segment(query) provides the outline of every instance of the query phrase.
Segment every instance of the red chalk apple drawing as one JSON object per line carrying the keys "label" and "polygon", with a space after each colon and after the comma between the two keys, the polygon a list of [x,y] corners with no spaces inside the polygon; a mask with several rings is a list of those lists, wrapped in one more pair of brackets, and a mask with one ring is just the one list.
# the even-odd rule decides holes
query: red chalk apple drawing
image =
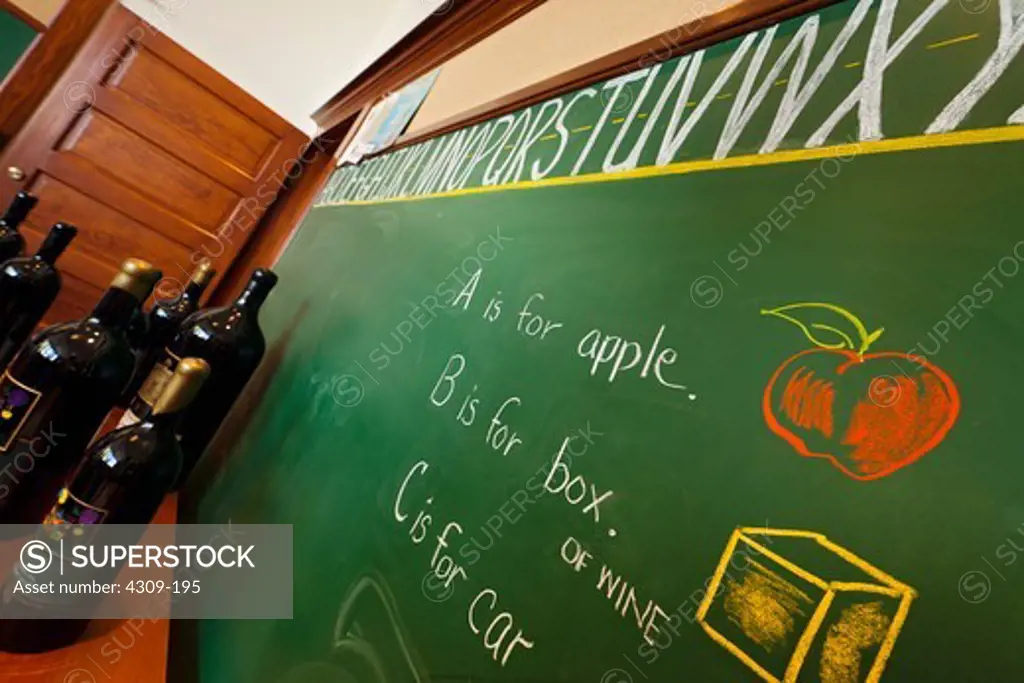
{"label": "red chalk apple drawing", "polygon": [[[796,303],[760,312],[795,324],[816,348],[801,351],[782,363],[770,379],[763,395],[763,412],[768,427],[803,456],[826,459],[846,475],[862,482],[882,478],[920,459],[942,442],[958,417],[961,402],[955,384],[943,370],[923,358],[902,352],[868,352],[870,346],[881,337],[884,327],[869,333],[860,319],[845,309],[826,303]],[[852,326],[853,336],[832,325],[821,323],[804,324],[798,317],[819,317],[838,314],[841,326]],[[823,341],[825,335],[837,341]]]}

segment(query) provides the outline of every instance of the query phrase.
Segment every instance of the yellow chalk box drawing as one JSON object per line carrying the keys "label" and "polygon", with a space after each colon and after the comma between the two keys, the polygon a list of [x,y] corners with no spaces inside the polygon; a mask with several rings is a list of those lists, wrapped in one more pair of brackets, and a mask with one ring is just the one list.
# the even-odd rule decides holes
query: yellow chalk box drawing
{"label": "yellow chalk box drawing", "polygon": [[743,527],[733,531],[697,613],[697,619],[709,636],[769,683],[796,683],[806,681],[829,683],[878,683],[916,595],[916,591],[819,533],[795,530]]}

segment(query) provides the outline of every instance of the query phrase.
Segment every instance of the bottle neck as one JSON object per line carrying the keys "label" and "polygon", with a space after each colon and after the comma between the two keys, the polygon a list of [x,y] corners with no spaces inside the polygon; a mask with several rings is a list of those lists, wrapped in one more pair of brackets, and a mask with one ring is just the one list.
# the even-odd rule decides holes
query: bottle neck
{"label": "bottle neck", "polygon": [[237,299],[234,304],[234,307],[253,313],[257,313],[265,301],[269,293],[270,289],[257,283],[250,283]]}
{"label": "bottle neck", "polygon": [[206,288],[206,283],[201,283],[190,280],[183,292],[180,298],[184,301],[190,302],[197,305],[199,300]]}
{"label": "bottle neck", "polygon": [[123,329],[127,326],[140,303],[133,295],[126,291],[116,287],[110,287],[88,317],[109,328]]}
{"label": "bottle neck", "polygon": [[245,289],[233,305],[235,309],[249,312],[253,314],[257,313],[278,280],[277,275],[268,269],[258,268],[253,273]]}
{"label": "bottle neck", "polygon": [[35,255],[36,258],[54,266],[56,261],[69,245],[74,234],[65,234],[54,229],[47,237],[41,245]]}
{"label": "bottle neck", "polygon": [[6,211],[0,220],[0,225],[12,231],[17,231],[18,228],[38,202],[36,198],[23,192],[19,192]]}

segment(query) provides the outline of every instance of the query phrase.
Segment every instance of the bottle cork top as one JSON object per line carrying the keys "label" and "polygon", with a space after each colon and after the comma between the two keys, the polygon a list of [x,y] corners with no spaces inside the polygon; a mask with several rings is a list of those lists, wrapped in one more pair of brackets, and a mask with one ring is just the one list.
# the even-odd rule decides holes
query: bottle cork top
{"label": "bottle cork top", "polygon": [[204,259],[196,268],[190,277],[190,280],[201,286],[207,285],[215,276],[217,271],[213,267],[212,263],[208,259]]}
{"label": "bottle cork top", "polygon": [[190,404],[209,375],[210,367],[207,362],[201,359],[189,357],[181,360],[177,365],[173,374],[153,406],[153,414],[162,414],[179,412]]}
{"label": "bottle cork top", "polygon": [[135,258],[129,258],[122,263],[120,271],[112,281],[111,287],[126,291],[140,301],[145,300],[149,295],[153,287],[163,274],[151,264],[143,260]]}

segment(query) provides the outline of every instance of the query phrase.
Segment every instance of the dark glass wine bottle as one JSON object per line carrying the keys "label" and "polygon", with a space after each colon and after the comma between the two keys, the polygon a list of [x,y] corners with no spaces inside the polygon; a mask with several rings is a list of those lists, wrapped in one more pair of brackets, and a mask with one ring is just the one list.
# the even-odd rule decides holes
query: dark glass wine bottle
{"label": "dark glass wine bottle", "polygon": [[277,276],[268,269],[256,269],[242,294],[229,306],[199,311],[186,319],[174,338],[161,353],[152,371],[133,400],[121,421],[121,425],[131,424],[147,417],[181,357],[203,358],[210,366],[211,374],[192,404],[186,411],[177,429],[184,457],[184,464],[179,485],[184,482],[233,404],[261,361],[265,350],[265,340],[258,323],[258,311],[277,282]]}
{"label": "dark glass wine bottle", "polygon": [[127,333],[129,342],[136,356],[136,367],[134,377],[122,397],[122,405],[128,405],[152,370],[160,354],[173,339],[183,321],[197,309],[200,299],[217,272],[208,261],[204,260],[191,275],[188,283],[178,296],[170,300],[156,302],[148,314],[135,316],[129,325]]}
{"label": "dark glass wine bottle", "polygon": [[185,409],[191,404],[210,372],[210,366],[200,358],[185,358],[179,363],[147,418],[131,426],[118,429],[100,438],[90,446],[44,523],[92,524],[99,523],[124,524],[148,524],[178,478],[183,458],[176,436],[176,429]]}
{"label": "dark glass wine bottle", "polygon": [[105,294],[89,316],[83,320],[50,326],[37,335],[15,358],[0,379],[0,524],[37,523],[43,519],[69,471],[130,379],[134,366],[134,358],[123,333],[132,313],[149,294],[161,274],[152,265],[137,259],[127,259]]}
{"label": "dark glass wine bottle", "polygon": [[12,258],[0,266],[0,368],[6,368],[36,327],[60,291],[62,282],[61,275],[54,266],[56,259],[60,256],[77,234],[77,228],[65,223],[56,223],[34,256]]}
{"label": "dark glass wine bottle", "polygon": [[[43,523],[47,525],[120,524],[146,525],[150,523],[180,473],[182,454],[174,431],[184,409],[191,403],[210,371],[206,361],[186,357],[179,363],[147,420],[105,435],[91,445],[57,496]],[[0,607],[0,651],[22,653],[50,651],[70,645],[81,637],[90,622],[86,619],[49,619],[46,614],[53,611],[53,603],[16,593],[10,588],[19,580],[26,584],[32,583],[33,576],[22,576],[23,566],[17,563],[2,592],[3,603]],[[97,576],[103,583],[114,580],[115,576]],[[56,601],[72,599],[58,595],[50,600]],[[126,543],[136,543],[137,539],[124,539]],[[33,619],[21,618],[31,612]]]}
{"label": "dark glass wine bottle", "polygon": [[23,191],[19,191],[0,220],[0,262],[19,256],[24,252],[25,241],[18,228],[38,203],[38,198]]}

